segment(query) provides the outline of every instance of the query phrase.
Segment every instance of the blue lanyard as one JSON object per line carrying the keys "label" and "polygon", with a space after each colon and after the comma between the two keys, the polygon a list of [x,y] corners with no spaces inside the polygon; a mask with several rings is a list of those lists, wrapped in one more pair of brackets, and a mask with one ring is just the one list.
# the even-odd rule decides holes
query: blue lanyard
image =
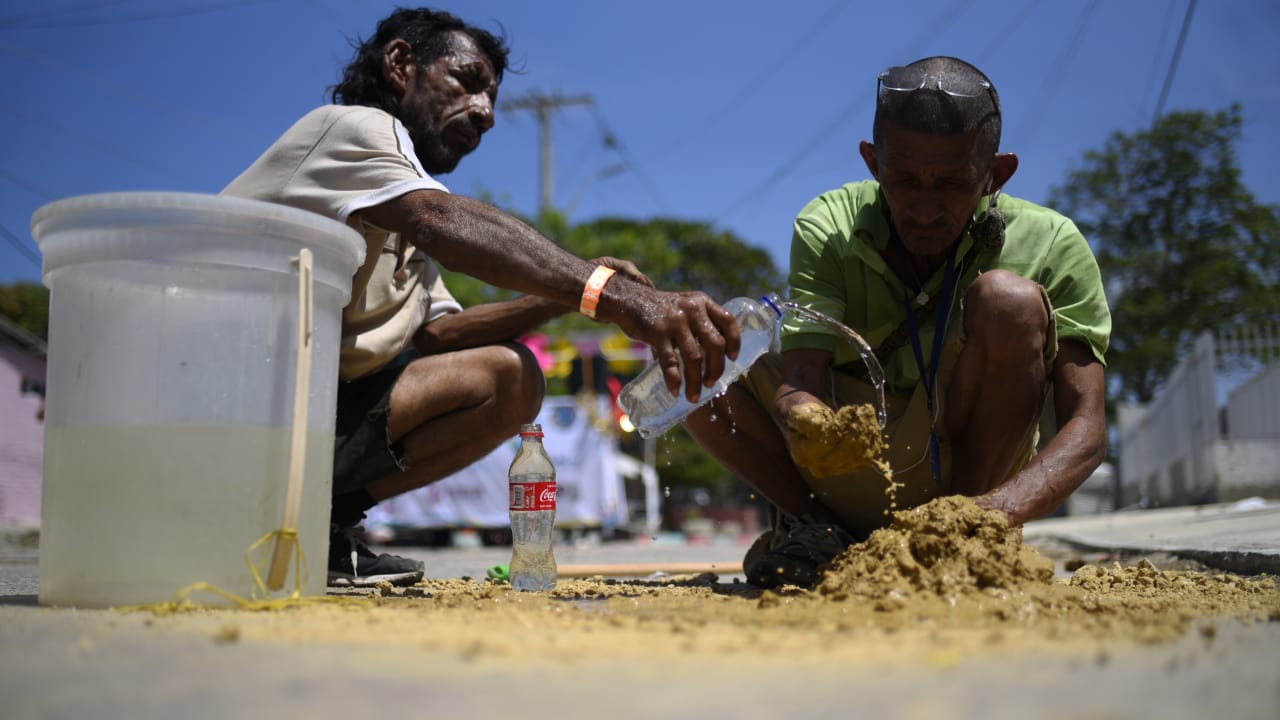
{"label": "blue lanyard", "polygon": [[956,280],[954,263],[957,244],[952,246],[948,253],[945,275],[936,312],[935,329],[931,351],[931,362],[925,367],[919,331],[919,324],[912,306],[910,295],[905,288],[905,279],[907,272],[905,249],[902,240],[891,224],[891,238],[897,252],[904,284],[903,303],[906,313],[912,348],[926,396],[930,430],[929,439],[929,449],[932,473],[936,483],[941,485],[941,460],[934,419],[934,398],[939,360],[946,332],[946,327],[950,311],[952,290]]}

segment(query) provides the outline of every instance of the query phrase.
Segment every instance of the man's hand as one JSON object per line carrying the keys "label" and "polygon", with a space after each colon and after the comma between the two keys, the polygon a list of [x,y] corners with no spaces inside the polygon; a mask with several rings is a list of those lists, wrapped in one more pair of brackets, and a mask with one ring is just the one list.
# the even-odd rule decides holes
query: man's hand
{"label": "man's hand", "polygon": [[[835,412],[825,404],[814,400],[789,403],[789,407],[785,412],[784,437],[792,458],[798,466],[809,469],[827,464],[830,455],[837,449],[829,440],[828,435],[835,422]],[[800,393],[792,393],[791,398]]]}
{"label": "man's hand", "polygon": [[590,261],[593,265],[601,265],[615,270],[618,274],[638,283],[651,288],[656,287],[651,279],[640,270],[633,262],[609,256],[602,256]]}
{"label": "man's hand", "polygon": [[836,412],[821,402],[804,402],[790,406],[786,416],[784,436],[793,461],[817,477],[829,477],[850,474],[880,462],[884,447],[883,437],[874,405],[846,405]]}
{"label": "man's hand", "polygon": [[682,376],[685,380],[685,396],[691,403],[698,400],[704,388],[712,386],[724,371],[726,357],[737,359],[742,333],[735,317],[702,292],[665,292],[626,278],[616,278],[605,287],[606,301],[601,302],[601,316],[608,312],[608,320],[617,324],[629,337],[647,343],[661,368],[666,387],[674,395],[679,392]]}

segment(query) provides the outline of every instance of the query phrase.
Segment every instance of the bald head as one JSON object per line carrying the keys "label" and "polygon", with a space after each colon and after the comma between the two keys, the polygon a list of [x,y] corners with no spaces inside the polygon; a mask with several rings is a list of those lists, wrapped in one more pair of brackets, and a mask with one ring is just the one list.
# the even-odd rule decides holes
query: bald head
{"label": "bald head", "polygon": [[906,66],[892,68],[881,75],[873,129],[873,140],[877,145],[882,144],[886,127],[895,127],[932,135],[949,136],[972,135],[977,141],[976,151],[983,155],[991,155],[998,151],[1001,131],[1001,112],[998,94],[989,79],[977,68],[957,58],[938,56],[918,60]]}

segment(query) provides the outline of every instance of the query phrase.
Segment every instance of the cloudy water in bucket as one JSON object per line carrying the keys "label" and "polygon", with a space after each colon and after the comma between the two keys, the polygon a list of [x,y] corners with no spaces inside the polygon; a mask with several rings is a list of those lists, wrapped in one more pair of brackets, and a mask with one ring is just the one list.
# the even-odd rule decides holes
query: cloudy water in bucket
{"label": "cloudy water in bucket", "polygon": [[819,323],[843,335],[857,348],[868,371],[868,376],[877,394],[877,416],[882,429],[887,423],[884,395],[884,377],[883,370],[871,347],[859,334],[842,323],[822,313],[804,307],[790,301],[780,303],[781,308],[803,319]]}
{"label": "cloudy water in bucket", "polygon": [[[284,510],[291,440],[289,427],[166,424],[151,426],[104,425],[47,428],[44,503],[59,510],[45,517],[40,550],[40,602],[46,604],[98,607],[167,601],[186,586],[202,580],[241,597],[250,597],[256,589],[248,562],[250,547],[267,533],[280,528]],[[329,430],[307,433],[304,482],[298,537],[304,551],[303,595],[324,595],[333,438]],[[200,594],[196,601],[230,604],[217,596]],[[293,572],[287,589],[294,589]]]}

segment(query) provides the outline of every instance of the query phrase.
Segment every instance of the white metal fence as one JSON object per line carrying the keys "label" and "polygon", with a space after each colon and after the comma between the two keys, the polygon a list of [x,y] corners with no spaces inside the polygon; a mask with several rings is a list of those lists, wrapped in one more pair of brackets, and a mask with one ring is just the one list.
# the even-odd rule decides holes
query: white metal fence
{"label": "white metal fence", "polygon": [[1226,411],[1227,435],[1233,440],[1280,439],[1280,359],[1276,358],[1280,350],[1280,333],[1273,328],[1268,332],[1252,332],[1246,335],[1232,333],[1217,339],[1219,354],[1246,354],[1267,364],[1262,371],[1233,390],[1228,396]]}
{"label": "white metal fence", "polygon": [[[1274,328],[1248,328],[1201,335],[1190,354],[1175,369],[1156,398],[1146,405],[1122,404],[1118,407],[1117,430],[1119,489],[1118,507],[1140,503],[1154,505],[1184,505],[1235,499],[1250,494],[1280,496],[1280,333]],[[1256,374],[1233,390],[1224,405],[1219,405],[1219,380],[1223,367],[1242,367],[1241,358],[1248,358]]]}

